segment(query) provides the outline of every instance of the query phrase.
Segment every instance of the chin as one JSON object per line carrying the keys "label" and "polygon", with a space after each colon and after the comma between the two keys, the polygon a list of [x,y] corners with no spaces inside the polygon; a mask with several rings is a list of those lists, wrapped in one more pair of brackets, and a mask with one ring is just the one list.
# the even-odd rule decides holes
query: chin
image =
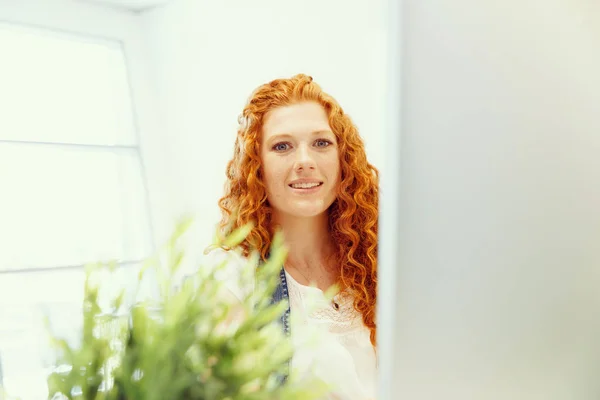
{"label": "chin", "polygon": [[327,214],[330,207],[335,201],[335,197],[324,199],[309,199],[281,198],[277,199],[278,201],[270,203],[275,212],[295,218],[314,218]]}
{"label": "chin", "polygon": [[321,203],[319,204],[308,204],[296,205],[290,204],[285,211],[286,213],[295,217],[304,218],[312,218],[320,216],[327,213],[329,208],[326,204]]}

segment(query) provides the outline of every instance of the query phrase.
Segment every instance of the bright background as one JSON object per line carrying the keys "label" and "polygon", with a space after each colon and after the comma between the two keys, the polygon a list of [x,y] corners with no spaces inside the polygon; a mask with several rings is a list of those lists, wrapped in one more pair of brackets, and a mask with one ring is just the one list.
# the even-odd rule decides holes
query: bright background
{"label": "bright background", "polygon": [[600,3],[596,0],[506,0],[501,2],[469,0],[222,0],[0,0],[0,309],[0,360],[4,382],[25,400],[44,398],[44,374],[50,366],[40,321],[42,312],[49,312],[55,329],[69,337],[77,326],[83,263],[100,258],[118,258],[122,265],[114,285],[131,286],[140,260],[164,241],[178,215],[192,212],[198,219],[189,250],[200,253],[210,238],[219,215],[216,202],[222,191],[225,164],[232,153],[237,117],[252,88],[273,78],[308,72],[337,98],[355,120],[366,142],[369,159],[382,170],[378,314],[381,393],[377,399],[594,400],[600,399],[600,295],[600,211]]}
{"label": "bright background", "polygon": [[210,242],[220,215],[216,202],[222,194],[226,163],[232,154],[238,115],[253,88],[267,81],[303,72],[310,75],[337,99],[356,122],[366,142],[372,163],[381,165],[385,86],[385,37],[383,1],[306,1],[296,4],[276,0],[207,2],[194,0],[158,1],[130,1],[0,0],[0,187],[0,382],[24,400],[45,398],[45,375],[51,366],[41,315],[48,314],[55,332],[72,338],[78,325],[84,263],[115,258],[121,266],[115,285],[132,286],[141,261],[165,240],[178,216],[191,213],[197,218],[190,251],[200,253]]}

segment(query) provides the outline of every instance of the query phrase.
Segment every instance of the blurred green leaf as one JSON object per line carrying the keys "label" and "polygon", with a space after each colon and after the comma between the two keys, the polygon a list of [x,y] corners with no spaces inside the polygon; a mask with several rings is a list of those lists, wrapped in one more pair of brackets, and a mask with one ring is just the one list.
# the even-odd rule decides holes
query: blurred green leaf
{"label": "blurred green leaf", "polygon": [[234,248],[243,242],[248,235],[254,227],[254,223],[248,223],[234,230],[228,237],[224,239],[222,245],[227,248]]}

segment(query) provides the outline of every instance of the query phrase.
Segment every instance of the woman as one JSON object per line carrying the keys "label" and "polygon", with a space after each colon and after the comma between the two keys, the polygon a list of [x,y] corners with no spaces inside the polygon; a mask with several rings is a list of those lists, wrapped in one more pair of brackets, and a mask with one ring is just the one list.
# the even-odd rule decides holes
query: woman
{"label": "woman", "polygon": [[[326,351],[295,352],[292,367],[312,366],[319,377],[337,387],[343,384],[343,388],[336,392],[339,398],[362,399],[374,398],[376,379],[376,322],[378,198],[378,172],[367,160],[363,143],[355,126],[333,97],[327,94],[308,76],[300,74],[288,79],[278,79],[261,86],[253,93],[242,113],[233,158],[228,164],[226,192],[219,204],[224,216],[220,227],[232,229],[254,221],[255,227],[240,247],[245,256],[256,250],[266,259],[274,230],[282,229],[289,254],[282,270],[279,297],[289,297],[289,313],[308,326],[318,326],[327,346]],[[336,283],[341,290],[331,301],[325,302],[324,291]],[[309,299],[321,299],[313,310],[308,305]],[[297,339],[301,333],[291,330],[291,337]]]}

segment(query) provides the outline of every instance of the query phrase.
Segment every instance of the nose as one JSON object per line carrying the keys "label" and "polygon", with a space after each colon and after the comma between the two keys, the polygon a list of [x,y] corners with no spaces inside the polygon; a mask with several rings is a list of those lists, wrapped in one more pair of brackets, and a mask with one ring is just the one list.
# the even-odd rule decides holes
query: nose
{"label": "nose", "polygon": [[310,149],[306,145],[302,145],[297,148],[294,168],[296,171],[311,170],[315,169],[316,165],[315,161],[312,155]]}

